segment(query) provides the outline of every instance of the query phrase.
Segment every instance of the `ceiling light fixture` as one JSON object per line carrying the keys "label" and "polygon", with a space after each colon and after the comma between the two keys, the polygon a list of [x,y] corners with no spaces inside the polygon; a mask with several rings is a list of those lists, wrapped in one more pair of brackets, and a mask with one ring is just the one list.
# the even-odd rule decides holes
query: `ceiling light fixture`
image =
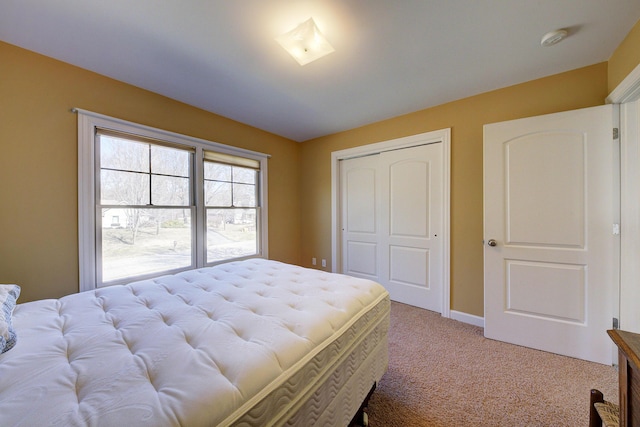
{"label": "ceiling light fixture", "polygon": [[554,45],[565,39],[568,35],[568,31],[563,29],[559,29],[561,30],[552,31],[548,33],[543,36],[541,41],[541,45],[546,47]]}
{"label": "ceiling light fixture", "polygon": [[334,49],[329,43],[320,31],[312,18],[307,19],[292,30],[276,38],[276,40],[301,66],[320,58],[330,53],[334,52]]}

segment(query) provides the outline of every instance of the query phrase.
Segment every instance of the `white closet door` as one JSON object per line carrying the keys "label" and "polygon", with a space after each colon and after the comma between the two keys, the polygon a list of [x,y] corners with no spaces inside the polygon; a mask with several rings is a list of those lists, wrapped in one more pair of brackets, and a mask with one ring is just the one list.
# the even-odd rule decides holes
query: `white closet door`
{"label": "white closet door", "polygon": [[340,167],[342,189],[341,193],[342,219],[342,243],[343,265],[342,272],[349,275],[366,278],[380,282],[379,254],[380,256],[379,241],[380,228],[379,223],[380,200],[379,177],[379,155],[370,156],[352,159],[342,161]]}
{"label": "white closet door", "polygon": [[381,185],[382,193],[385,197],[381,214],[381,247],[385,249],[384,262],[381,266],[386,288],[395,300],[435,311],[441,312],[442,290],[442,245],[439,237],[442,226],[442,144],[431,144],[410,148],[381,153]]}
{"label": "white closet door", "polygon": [[377,155],[341,161],[342,211],[343,236],[342,243],[343,271],[347,274],[374,279],[385,286],[394,300],[438,312],[442,312],[442,286],[443,264],[441,231],[443,222],[443,194],[442,143],[436,143],[386,152]]}

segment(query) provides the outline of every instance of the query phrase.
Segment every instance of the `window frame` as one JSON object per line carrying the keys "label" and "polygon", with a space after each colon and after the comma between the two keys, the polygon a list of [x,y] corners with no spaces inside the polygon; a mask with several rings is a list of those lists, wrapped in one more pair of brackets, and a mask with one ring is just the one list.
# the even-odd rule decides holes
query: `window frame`
{"label": "window frame", "polygon": [[[205,227],[205,262],[208,263],[210,249],[208,237],[209,229],[209,213],[213,211],[227,211],[248,210],[255,212],[255,222],[256,230],[259,230],[260,198],[259,200],[260,178],[260,166],[243,164],[243,162],[231,162],[208,158],[206,156],[212,152],[205,152],[205,157],[203,160],[203,192],[204,198],[203,202]],[[229,184],[230,194],[230,200],[228,205],[224,204],[213,204],[207,201],[207,183],[213,183],[216,182]],[[253,187],[253,205],[235,206],[235,185],[249,185]],[[207,178],[207,174],[206,167],[207,163],[226,167],[230,168],[228,180],[221,179]],[[253,183],[248,183],[235,180],[234,174],[235,168],[238,168],[253,171]],[[256,236],[258,241],[256,243],[256,251],[260,252],[259,241],[259,236]],[[222,260],[215,260],[210,263],[217,263],[222,262]],[[247,160],[245,158],[240,160]]]}
{"label": "window frame", "polygon": [[[267,167],[269,155],[168,131],[76,108],[72,110],[78,117],[78,230],[79,292],[91,290],[110,285],[130,282],[190,269],[203,267],[246,258],[268,258],[268,240]],[[164,271],[157,273],[140,276],[133,276],[106,284],[102,282],[97,267],[97,256],[101,254],[98,225],[98,200],[96,200],[96,174],[98,162],[96,148],[96,129],[106,129],[119,133],[137,136],[196,150],[193,169],[195,192],[195,226],[192,233],[194,263],[190,267]],[[204,151],[211,151],[258,161],[260,165],[257,186],[257,220],[259,229],[256,255],[215,262],[206,263],[206,210],[204,204]]]}

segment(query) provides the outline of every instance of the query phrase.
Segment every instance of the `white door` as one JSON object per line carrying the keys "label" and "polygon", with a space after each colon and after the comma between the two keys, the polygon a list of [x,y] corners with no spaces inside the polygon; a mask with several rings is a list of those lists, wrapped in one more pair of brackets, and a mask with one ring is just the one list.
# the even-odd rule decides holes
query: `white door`
{"label": "white door", "polygon": [[607,364],[612,364],[612,345],[605,331],[612,326],[615,249],[617,239],[613,235],[614,211],[614,144],[612,136],[612,105],[597,107],[487,125],[484,129],[484,237],[485,337],[574,357]]}
{"label": "white door", "polygon": [[380,154],[340,161],[341,202],[342,210],[342,248],[343,260],[342,273],[349,275],[370,279],[380,282],[379,277],[381,276],[379,264],[380,253],[379,242],[380,229],[381,193],[379,182],[379,162]]}
{"label": "white door", "polygon": [[343,257],[342,271],[347,274],[374,279],[385,286],[394,300],[438,312],[442,312],[442,284],[443,266],[441,233],[443,221],[443,199],[442,143],[436,143],[386,152],[376,155],[341,161],[341,174],[343,217],[342,251]]}

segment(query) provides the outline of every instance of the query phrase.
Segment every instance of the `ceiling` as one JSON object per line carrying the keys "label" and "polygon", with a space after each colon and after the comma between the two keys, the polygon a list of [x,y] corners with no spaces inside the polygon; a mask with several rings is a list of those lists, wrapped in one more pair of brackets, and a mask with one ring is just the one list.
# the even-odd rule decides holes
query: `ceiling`
{"label": "ceiling", "polygon": [[[297,141],[304,141],[507,86],[608,60],[614,51],[640,17],[640,0],[203,0],[0,0],[0,40],[58,59]],[[336,51],[306,66],[299,66],[273,39],[312,16]],[[545,33],[560,28],[569,29],[569,38],[554,46],[541,48],[540,41]]]}

